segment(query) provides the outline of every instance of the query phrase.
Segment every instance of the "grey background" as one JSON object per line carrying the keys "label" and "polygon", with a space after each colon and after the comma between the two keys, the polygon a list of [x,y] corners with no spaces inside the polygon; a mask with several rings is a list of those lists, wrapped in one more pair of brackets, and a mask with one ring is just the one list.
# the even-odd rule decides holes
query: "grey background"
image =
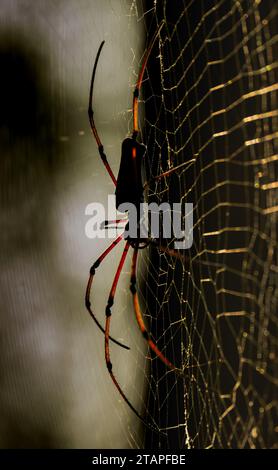
{"label": "grey background", "polygon": [[[121,401],[105,367],[103,338],[84,308],[84,295],[89,267],[108,244],[107,240],[87,240],[84,230],[86,221],[85,206],[94,201],[106,203],[108,193],[113,193],[113,186],[99,159],[94,139],[91,135],[87,117],[87,104],[90,78],[94,59],[101,40],[106,41],[99,63],[95,85],[95,118],[113,169],[117,173],[120,155],[120,146],[131,125],[132,90],[142,52],[144,36],[133,1],[114,0],[47,0],[1,0],[1,103],[1,160],[0,167],[1,189],[1,279],[0,290],[1,326],[0,447],[135,447],[141,445],[140,423]],[[133,346],[130,353],[112,346],[112,357],[116,373],[130,399],[137,406],[141,403],[144,390],[144,344],[133,319],[129,291],[130,258],[128,259],[118,290],[112,329],[114,336]],[[94,288],[93,305],[99,318],[104,318],[104,310],[121,248],[119,247],[99,269]]]}

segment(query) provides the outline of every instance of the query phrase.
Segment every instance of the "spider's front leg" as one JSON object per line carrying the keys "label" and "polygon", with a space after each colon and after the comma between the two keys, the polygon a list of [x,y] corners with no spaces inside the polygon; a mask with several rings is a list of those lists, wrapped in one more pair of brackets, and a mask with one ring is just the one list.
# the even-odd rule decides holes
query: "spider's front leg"
{"label": "spider's front leg", "polygon": [[103,163],[113,182],[116,187],[117,181],[111,168],[108,162],[106,154],[105,154],[103,145],[97,131],[94,120],[93,101],[93,92],[95,76],[98,62],[101,51],[105,41],[102,41],[99,47],[96,57],[93,69],[90,87],[89,98],[88,112],[89,120],[92,132],[96,141],[98,148],[99,154]]}

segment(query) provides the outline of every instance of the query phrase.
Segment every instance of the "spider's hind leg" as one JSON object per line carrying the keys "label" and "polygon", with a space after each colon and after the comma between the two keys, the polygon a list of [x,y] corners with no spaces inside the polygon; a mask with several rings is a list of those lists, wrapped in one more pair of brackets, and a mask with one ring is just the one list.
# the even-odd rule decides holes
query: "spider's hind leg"
{"label": "spider's hind leg", "polygon": [[[88,311],[90,315],[100,330],[105,334],[105,330],[100,323],[93,312],[91,305],[90,297],[92,285],[96,270],[104,259],[113,249],[123,238],[121,234],[102,254],[95,262],[90,269],[90,272],[86,290],[85,299],[85,304]],[[111,337],[110,336],[111,341],[125,349],[130,349],[130,348],[119,341]]]}
{"label": "spider's hind leg", "polygon": [[154,424],[148,423],[140,414],[132,404],[123,391],[113,371],[113,368],[110,356],[110,350],[109,343],[110,337],[109,333],[112,313],[110,308],[113,306],[116,289],[121,272],[130,246],[129,242],[127,241],[118,266],[114,279],[110,292],[106,308],[106,313],[105,336],[105,359],[107,368],[111,378],[114,384],[124,401],[135,414],[144,424],[147,427],[154,432],[163,434],[156,428]]}
{"label": "spider's hind leg", "polygon": [[170,361],[167,358],[160,350],[152,339],[149,333],[146,328],[141,311],[138,297],[136,285],[137,281],[136,275],[136,271],[138,252],[138,246],[134,250],[132,262],[132,268],[130,284],[130,289],[133,297],[133,301],[136,318],[139,327],[141,331],[143,337],[147,342],[151,349],[155,354],[169,369],[173,371],[178,375],[183,376],[183,370],[179,369]]}
{"label": "spider's hind leg", "polygon": [[127,255],[129,247],[129,243],[127,241],[115,276],[110,292],[105,312],[106,316],[105,333],[105,354],[106,364],[110,373],[112,370],[112,364],[110,360],[109,341],[111,338],[109,334],[110,327],[111,313],[111,308],[114,303],[115,294],[120,275]]}

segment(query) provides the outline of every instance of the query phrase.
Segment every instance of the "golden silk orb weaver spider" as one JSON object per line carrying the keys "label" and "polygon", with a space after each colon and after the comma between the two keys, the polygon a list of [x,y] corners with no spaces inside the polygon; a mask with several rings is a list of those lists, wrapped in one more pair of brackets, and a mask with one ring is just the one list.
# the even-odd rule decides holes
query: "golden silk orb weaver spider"
{"label": "golden silk orb weaver spider", "polygon": [[[111,309],[113,305],[117,286],[122,269],[130,247],[133,249],[130,284],[136,320],[144,338],[155,355],[171,370],[180,371],[165,356],[159,349],[146,328],[140,307],[136,286],[136,273],[138,254],[138,250],[146,246],[153,241],[144,239],[125,236],[125,232],[116,238],[113,242],[100,256],[91,267],[85,295],[85,305],[91,316],[105,337],[105,359],[107,368],[113,382],[123,399],[131,409],[145,425],[150,426],[134,407],[123,391],[112,369],[110,350],[110,340],[125,349],[129,347],[111,337],[110,332],[111,317],[112,313]],[[141,173],[142,160],[146,150],[145,146],[137,141],[139,130],[138,105],[139,95],[148,60],[154,45],[164,24],[163,22],[157,29],[144,55],[133,94],[133,131],[131,137],[127,137],[122,144],[122,152],[119,173],[116,179],[107,159],[104,148],[95,125],[93,107],[93,90],[95,77],[98,61],[105,41],[101,42],[96,56],[92,74],[89,96],[89,103],[88,112],[91,129],[97,144],[100,157],[107,171],[115,186],[116,202],[116,209],[123,202],[133,203],[137,207],[142,200],[144,188]],[[122,240],[126,241],[112,285],[109,295],[105,313],[106,319],[104,328],[93,312],[90,300],[92,285],[96,270],[101,263]],[[123,219],[111,221],[105,221],[105,226],[112,224],[119,224]],[[165,177],[175,169],[171,169],[155,178]]]}

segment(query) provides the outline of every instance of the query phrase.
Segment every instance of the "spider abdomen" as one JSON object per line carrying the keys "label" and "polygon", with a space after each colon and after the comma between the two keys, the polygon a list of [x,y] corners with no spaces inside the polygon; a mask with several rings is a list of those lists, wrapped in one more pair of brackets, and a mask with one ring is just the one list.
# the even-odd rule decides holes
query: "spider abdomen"
{"label": "spider abdomen", "polygon": [[121,204],[131,203],[138,207],[143,198],[142,166],[142,160],[146,150],[144,145],[139,143],[134,138],[126,138],[122,144],[122,148],[121,161],[117,181],[115,195],[116,193],[116,208],[118,209]]}

